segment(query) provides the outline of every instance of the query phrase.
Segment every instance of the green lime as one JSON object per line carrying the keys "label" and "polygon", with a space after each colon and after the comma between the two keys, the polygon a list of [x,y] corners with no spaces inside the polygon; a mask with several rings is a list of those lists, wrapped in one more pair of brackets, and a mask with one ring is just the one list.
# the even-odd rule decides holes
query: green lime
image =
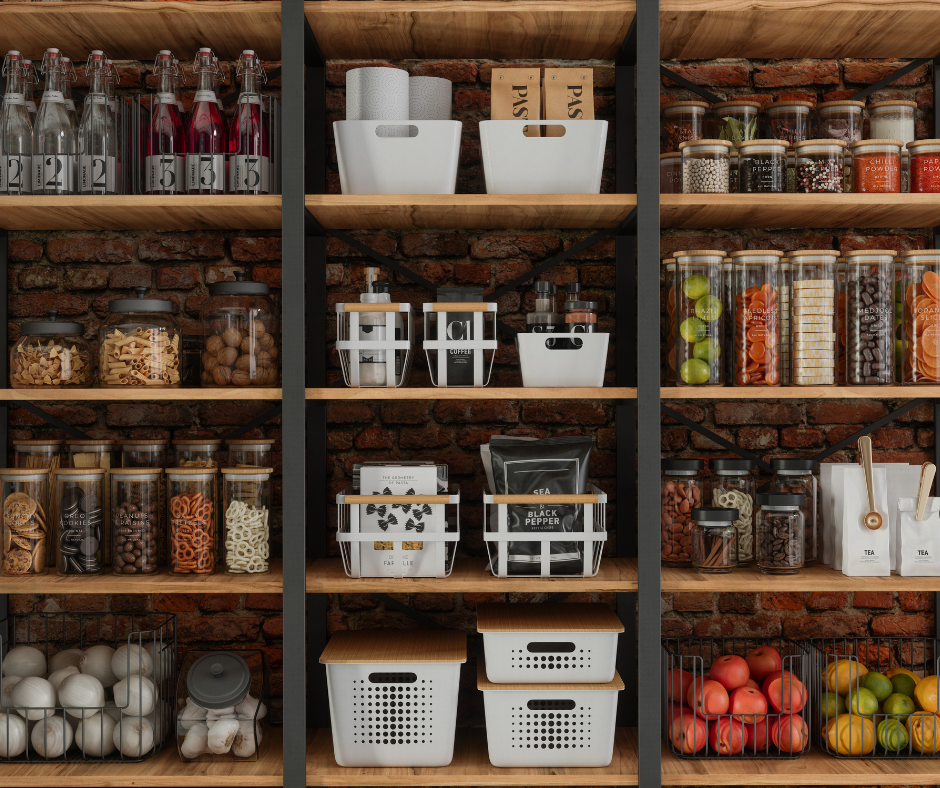
{"label": "green lime", "polygon": [[713,363],[717,361],[721,354],[721,347],[719,341],[715,338],[708,338],[696,343],[693,348],[693,358]]}
{"label": "green lime", "polygon": [[869,672],[862,677],[860,685],[873,693],[879,702],[881,702],[888,698],[894,691],[892,681],[883,674],[876,672]]}
{"label": "green lime", "polygon": [[686,383],[693,385],[701,385],[707,382],[710,376],[710,367],[706,362],[700,359],[694,358],[688,360],[681,365],[680,370],[681,379]]}
{"label": "green lime", "polygon": [[691,343],[695,343],[704,339],[706,335],[706,326],[704,322],[696,317],[689,317],[680,324],[679,332],[681,337],[686,341]]}
{"label": "green lime", "polygon": [[707,322],[713,322],[719,319],[723,310],[722,303],[719,297],[712,295],[705,295],[696,301],[695,308],[695,315],[699,318]]}
{"label": "green lime", "polygon": [[903,724],[896,719],[888,718],[880,722],[877,727],[877,736],[879,744],[886,750],[890,752],[899,752],[908,747],[909,739],[908,733]]}
{"label": "green lime", "polygon": [[844,699],[836,693],[829,692],[825,692],[821,694],[820,713],[824,720],[830,720],[841,714],[846,714],[847,710]]}
{"label": "green lime", "polygon": [[883,708],[883,713],[894,716],[900,716],[902,722],[906,722],[907,716],[915,711],[915,705],[911,697],[906,694],[894,693],[884,701]]}
{"label": "green lime", "polygon": [[704,275],[693,275],[688,277],[683,281],[682,288],[684,294],[690,299],[697,300],[704,296],[709,292],[710,286],[708,278]]}
{"label": "green lime", "polygon": [[878,700],[872,691],[861,686],[857,691],[853,690],[849,692],[847,700],[847,707],[849,711],[860,716],[866,717],[874,715],[878,709]]}
{"label": "green lime", "polygon": [[890,678],[894,693],[898,693],[913,698],[914,696],[914,691],[917,681],[909,675],[898,673]]}

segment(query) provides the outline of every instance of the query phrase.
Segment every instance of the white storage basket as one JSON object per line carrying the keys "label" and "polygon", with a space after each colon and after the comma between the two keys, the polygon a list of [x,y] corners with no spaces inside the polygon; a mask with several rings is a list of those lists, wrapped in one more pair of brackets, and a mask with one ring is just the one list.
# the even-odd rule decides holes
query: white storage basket
{"label": "white storage basket", "polygon": [[[406,385],[410,375],[414,332],[411,305],[406,303],[341,303],[336,305],[337,317],[337,346],[345,383],[351,387],[398,387]],[[397,314],[402,313],[402,339],[368,340],[358,339],[360,332],[360,314],[376,312],[385,313],[385,332],[387,337],[395,337],[395,319]],[[385,384],[375,384],[363,379],[360,363],[360,351],[379,351],[385,354]],[[401,353],[401,375],[399,380],[396,370],[396,353]]]}
{"label": "white storage basket", "polygon": [[367,630],[335,632],[319,660],[326,665],[335,759],[341,767],[442,767],[450,764],[453,754],[457,709],[460,664],[466,661],[466,633],[449,630]]}
{"label": "white storage basket", "polygon": [[607,766],[612,762],[616,723],[617,693],[625,688],[618,673],[610,682],[598,684],[497,684],[488,681],[484,659],[478,658],[477,688],[483,691],[489,759],[496,767],[586,768]]}
{"label": "white storage basket", "polygon": [[539,333],[518,333],[516,339],[524,387],[562,388],[567,387],[600,387],[604,385],[609,337],[608,333],[549,334]]}
{"label": "white storage basket", "polygon": [[[449,120],[392,122],[383,121],[337,121],[333,124],[342,194],[455,194],[457,171],[460,149],[462,122]],[[413,126],[418,130],[415,136],[391,137],[378,137],[377,130],[379,126]]]}
{"label": "white storage basket", "polygon": [[[538,571],[527,575],[513,575],[514,577],[527,576],[554,577],[595,576],[599,567],[604,543],[607,539],[606,526],[606,508],[607,496],[598,487],[588,484],[589,494],[547,495],[492,495],[484,493],[484,530],[483,537],[489,557],[489,568],[494,576],[508,578],[508,548],[510,542],[528,541],[542,543]],[[561,505],[581,504],[583,508],[583,531],[564,532],[552,531],[508,531],[508,505],[544,505],[556,504]],[[579,542],[583,571],[577,574],[553,575],[551,571],[551,542]]]}
{"label": "white storage basket", "polygon": [[616,673],[617,637],[625,628],[609,606],[603,603],[484,603],[477,607],[477,630],[482,633],[488,680],[494,684],[531,683],[553,684],[562,683],[582,683],[599,684],[611,681]]}
{"label": "white storage basket", "polygon": [[[347,575],[352,578],[367,577],[448,577],[452,570],[459,535],[459,487],[453,484],[449,495],[353,495],[351,485],[336,496],[338,511],[338,528],[336,536]],[[409,528],[405,517],[398,517],[398,523],[388,525],[388,531],[364,533],[360,529],[360,506],[375,507],[389,507],[396,504],[427,505],[435,516],[443,510],[442,516],[428,519],[446,525],[446,530],[430,531],[423,523]],[[391,544],[390,549],[378,549],[382,543]]]}
{"label": "white storage basket", "polygon": [[[439,387],[462,386],[448,381],[447,363],[448,351],[479,351],[473,354],[473,387],[483,387],[489,383],[497,348],[496,331],[497,303],[424,303],[424,348],[427,356],[432,384]],[[472,313],[472,339],[462,339],[440,338],[440,327],[449,325],[447,315],[456,313]],[[488,322],[491,329],[485,329]],[[429,339],[434,335],[438,339]]]}
{"label": "white storage basket", "polygon": [[[599,194],[600,190],[608,125],[608,121],[598,120],[565,121],[561,120],[532,121],[492,120],[479,123],[481,147],[487,194]],[[524,126],[564,126],[565,134],[560,137],[528,137],[523,134]]]}

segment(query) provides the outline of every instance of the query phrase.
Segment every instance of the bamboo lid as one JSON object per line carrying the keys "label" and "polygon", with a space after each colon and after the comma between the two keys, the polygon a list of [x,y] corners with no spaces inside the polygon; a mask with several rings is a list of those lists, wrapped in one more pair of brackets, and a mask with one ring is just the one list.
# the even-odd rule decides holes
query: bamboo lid
{"label": "bamboo lid", "polygon": [[467,632],[450,630],[358,630],[354,631],[338,631],[330,639],[319,660],[322,664],[351,663],[464,663],[467,658]]}
{"label": "bamboo lid", "polygon": [[65,441],[67,446],[113,446],[117,442],[113,439],[69,439]]}
{"label": "bamboo lid", "polygon": [[874,109],[894,106],[895,107],[906,107],[915,108],[918,106],[916,101],[908,100],[886,100],[882,101],[874,102],[868,105],[869,109]]}
{"label": "bamboo lid", "polygon": [[213,438],[205,438],[203,439],[175,439],[172,441],[173,445],[186,446],[209,445],[219,447],[223,441],[221,439]]}
{"label": "bamboo lid", "polygon": [[13,440],[12,443],[15,447],[18,446],[61,446],[65,443],[64,439],[32,439],[28,440]]}
{"label": "bamboo lid", "polygon": [[716,110],[731,108],[747,108],[759,110],[761,107],[761,103],[757,101],[746,99],[739,100],[732,100],[713,104],[711,109]]}
{"label": "bamboo lid", "polygon": [[258,446],[273,446],[274,442],[275,442],[273,438],[243,438],[241,439],[225,440],[225,444],[230,447],[237,446],[237,447]]}
{"label": "bamboo lid", "polygon": [[483,603],[477,607],[477,630],[482,633],[529,632],[537,633],[562,632],[624,632],[624,626],[609,606],[603,603]]}
{"label": "bamboo lid", "polygon": [[164,447],[169,444],[169,440],[162,438],[156,438],[152,439],[133,439],[121,440],[120,442],[122,446],[160,446]]}
{"label": "bamboo lid", "polygon": [[107,469],[91,467],[73,467],[69,468],[60,468],[56,469],[56,477],[73,477],[92,476],[103,477]]}
{"label": "bamboo lid", "polygon": [[484,656],[480,655],[477,659],[477,689],[485,691],[537,691],[542,692],[565,691],[621,691],[625,689],[625,684],[617,671],[611,681],[603,684],[567,683],[504,684],[491,683],[486,676]]}
{"label": "bamboo lid", "polygon": [[110,476],[126,476],[130,477],[145,476],[152,476],[162,473],[163,469],[161,468],[147,468],[143,467],[139,468],[118,468],[110,469]]}

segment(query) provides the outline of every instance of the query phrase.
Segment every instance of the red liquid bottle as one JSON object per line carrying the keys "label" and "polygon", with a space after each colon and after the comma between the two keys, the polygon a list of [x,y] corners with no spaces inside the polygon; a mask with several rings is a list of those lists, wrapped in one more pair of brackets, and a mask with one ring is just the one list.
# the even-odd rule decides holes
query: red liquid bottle
{"label": "red liquid bottle", "polygon": [[242,76],[242,88],[229,131],[229,150],[230,156],[229,179],[229,192],[235,194],[268,194],[270,190],[270,167],[268,113],[262,112],[262,99],[259,88],[267,79],[260,61],[253,51],[245,50],[239,58],[236,74]]}
{"label": "red liquid bottle", "polygon": [[215,71],[211,49],[202,47],[195,58],[193,70],[197,77],[197,89],[186,127],[188,146],[186,158],[185,185],[189,194],[225,194],[225,179],[226,130],[217,105],[213,82]]}
{"label": "red liquid bottle", "polygon": [[158,92],[154,95],[146,141],[146,158],[144,164],[145,192],[151,194],[178,194],[184,192],[184,177],[186,148],[184,126],[176,101],[174,86],[176,71],[171,51],[161,50],[154,63],[154,73],[158,81]]}

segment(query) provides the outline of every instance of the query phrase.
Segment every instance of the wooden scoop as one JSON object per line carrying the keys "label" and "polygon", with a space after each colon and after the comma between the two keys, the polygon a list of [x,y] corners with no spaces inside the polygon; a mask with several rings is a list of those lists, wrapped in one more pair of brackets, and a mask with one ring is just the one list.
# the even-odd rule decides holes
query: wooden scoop
{"label": "wooden scoop", "polygon": [[916,501],[915,516],[915,520],[922,521],[924,516],[931,487],[936,471],[936,466],[932,463],[926,462],[922,465],[922,469]]}
{"label": "wooden scoop", "polygon": [[872,445],[870,437],[864,436],[858,440],[864,474],[869,507],[869,511],[863,518],[864,525],[870,530],[878,530],[883,524],[883,518],[875,509],[873,482]]}

